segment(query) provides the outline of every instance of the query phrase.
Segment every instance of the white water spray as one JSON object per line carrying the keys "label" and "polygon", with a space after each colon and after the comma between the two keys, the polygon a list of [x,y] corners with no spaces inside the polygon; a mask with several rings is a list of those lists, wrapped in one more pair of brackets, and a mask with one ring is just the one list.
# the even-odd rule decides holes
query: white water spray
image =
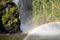
{"label": "white water spray", "polygon": [[19,0],[13,0],[13,1],[18,7],[18,4]]}
{"label": "white water spray", "polygon": [[27,36],[24,40],[45,40],[43,39],[50,40],[56,40],[60,39],[60,22],[54,22],[50,23],[44,24],[43,25],[36,27],[36,28],[29,32]]}

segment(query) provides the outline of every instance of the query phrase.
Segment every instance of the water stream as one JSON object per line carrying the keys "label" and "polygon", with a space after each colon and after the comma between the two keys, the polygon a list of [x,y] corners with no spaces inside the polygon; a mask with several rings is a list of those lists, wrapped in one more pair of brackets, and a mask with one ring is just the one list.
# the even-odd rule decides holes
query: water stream
{"label": "water stream", "polygon": [[[56,40],[56,38],[59,39],[60,36],[60,31],[59,30],[60,30],[60,26],[59,25],[60,25],[60,22],[56,23],[53,24],[51,23],[51,24],[47,24],[43,27],[41,26],[42,28],[40,28],[40,25],[39,28],[36,27],[38,26],[38,24],[45,22],[45,17],[40,21],[40,23],[38,22],[37,23],[34,23],[32,22],[32,19],[35,18],[32,16],[33,13],[32,13],[32,10],[26,10],[26,8],[22,0],[18,0],[17,2],[16,0],[13,1],[15,2],[19,9],[19,12],[20,14],[19,14],[20,16],[19,17],[21,21],[21,25],[20,28],[22,30],[23,33],[27,33],[28,32],[30,33],[29,31],[32,30],[33,28],[38,28],[31,32],[31,34],[28,35],[27,39],[31,39],[29,36],[31,36],[31,34],[34,34],[35,33],[35,34],[39,34],[40,36],[37,35],[36,37],[38,36],[38,38],[37,39],[41,37],[41,39],[46,39],[46,40],[49,39],[50,40],[50,39],[53,40],[53,39]],[[35,38],[35,35],[32,35],[33,37],[32,39]],[[55,35],[55,33],[59,33],[58,35]],[[52,34],[52,37],[49,35]],[[44,35],[48,35],[48,36],[44,36]],[[46,33],[48,33],[46,34]],[[42,36],[41,35],[42,34]],[[39,17],[39,16],[38,16]],[[59,35],[59,36],[58,35]],[[25,40],[26,40],[26,39]],[[35,40],[35,39],[34,40]]]}
{"label": "water stream", "polygon": [[[29,10],[29,8],[32,9],[30,8],[30,5],[32,5],[31,3],[30,4],[28,7],[26,7],[28,4],[25,4],[24,0],[13,0],[14,3],[16,3],[17,6],[18,6],[18,9],[19,9],[19,14],[20,16],[19,17],[21,21],[21,25],[20,28],[22,30],[23,33],[27,32],[33,28],[34,28],[35,25],[29,23],[33,17],[32,17],[32,10]],[[30,1],[30,2],[32,2]],[[27,5],[25,6],[25,5]],[[27,0],[26,0],[27,1]],[[33,27],[32,27],[33,26]]]}

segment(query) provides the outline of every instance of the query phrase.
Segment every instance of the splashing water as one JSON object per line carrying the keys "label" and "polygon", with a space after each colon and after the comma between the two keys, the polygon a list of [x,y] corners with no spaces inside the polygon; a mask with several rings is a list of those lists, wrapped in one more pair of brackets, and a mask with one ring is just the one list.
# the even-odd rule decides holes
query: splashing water
{"label": "splashing water", "polygon": [[[13,2],[14,2],[18,5],[19,11],[20,15],[19,13],[20,16],[19,17],[21,21],[21,24],[20,29],[21,29],[23,33],[27,33],[32,30],[32,29],[37,27],[39,23],[39,25],[40,25],[46,22],[46,17],[44,15],[43,18],[41,14],[37,16],[36,20],[39,19],[41,20],[36,23],[35,24],[33,19],[36,18],[31,15],[33,14],[31,10],[28,11],[28,9],[27,11],[23,3],[23,0],[13,0]],[[42,19],[40,19],[40,17],[41,15]]]}
{"label": "splashing water", "polygon": [[[14,1],[16,4],[18,4],[18,7],[19,7],[20,19],[21,20],[21,26],[20,27],[23,33],[28,33],[29,32],[29,34],[27,36],[24,40],[30,40],[31,39],[31,40],[33,39],[33,40],[39,40],[39,39],[49,39],[50,40],[50,39],[53,40],[53,39],[56,40],[60,38],[60,22],[48,23],[48,24],[44,24],[45,25],[39,26],[37,27],[37,25],[38,23],[34,23],[32,22],[32,18],[34,18],[34,17],[32,17],[31,13],[32,14],[32,11],[28,11],[25,8],[23,4],[22,0],[19,0],[19,3],[18,2]],[[35,28],[33,31],[31,31],[34,28]],[[44,21],[44,19],[42,21]],[[38,17],[40,17],[38,16]],[[41,23],[41,22],[40,22]],[[30,31],[31,31],[31,32]]]}
{"label": "splashing water", "polygon": [[52,23],[44,24],[41,26],[37,27],[33,30],[30,32],[29,32],[27,36],[24,40],[44,40],[42,39],[51,40],[55,40],[60,39],[60,22],[54,22]]}
{"label": "splashing water", "polygon": [[[23,3],[23,0],[13,0],[13,1],[17,6],[19,9],[19,14],[20,12],[19,16],[20,15],[19,17],[21,21],[21,24],[20,29],[21,29],[23,33],[28,32],[30,29],[30,27],[28,27],[33,25],[31,24],[30,26],[28,23],[32,17],[31,13],[32,15],[32,11],[30,10],[31,11],[27,11]],[[31,28],[33,28],[32,26]]]}
{"label": "splashing water", "polygon": [[18,7],[18,4],[19,0],[13,0],[13,1]]}

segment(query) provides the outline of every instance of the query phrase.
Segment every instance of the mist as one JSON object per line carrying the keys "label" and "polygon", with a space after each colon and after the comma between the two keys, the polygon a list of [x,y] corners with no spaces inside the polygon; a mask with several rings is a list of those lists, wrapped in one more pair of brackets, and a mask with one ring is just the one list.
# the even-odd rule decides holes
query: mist
{"label": "mist", "polygon": [[25,40],[46,40],[44,39],[49,40],[56,40],[60,39],[60,22],[54,22],[45,24],[42,25],[37,27],[28,33],[27,38],[26,36]]}

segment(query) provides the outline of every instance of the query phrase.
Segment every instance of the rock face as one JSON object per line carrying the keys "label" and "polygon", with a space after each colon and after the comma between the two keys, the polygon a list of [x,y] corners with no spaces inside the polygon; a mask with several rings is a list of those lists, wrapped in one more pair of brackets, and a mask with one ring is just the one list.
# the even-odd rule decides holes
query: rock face
{"label": "rock face", "polygon": [[0,33],[14,33],[18,31],[19,29],[20,31],[20,24],[19,13],[18,8],[15,3],[12,2],[12,0],[5,0],[7,1],[1,0],[0,3],[0,25],[1,23],[0,28]]}
{"label": "rock face", "polygon": [[30,32],[29,32],[27,36],[24,40],[59,40],[60,38],[60,22],[54,22],[50,23],[44,24],[38,27],[37,27]]}

